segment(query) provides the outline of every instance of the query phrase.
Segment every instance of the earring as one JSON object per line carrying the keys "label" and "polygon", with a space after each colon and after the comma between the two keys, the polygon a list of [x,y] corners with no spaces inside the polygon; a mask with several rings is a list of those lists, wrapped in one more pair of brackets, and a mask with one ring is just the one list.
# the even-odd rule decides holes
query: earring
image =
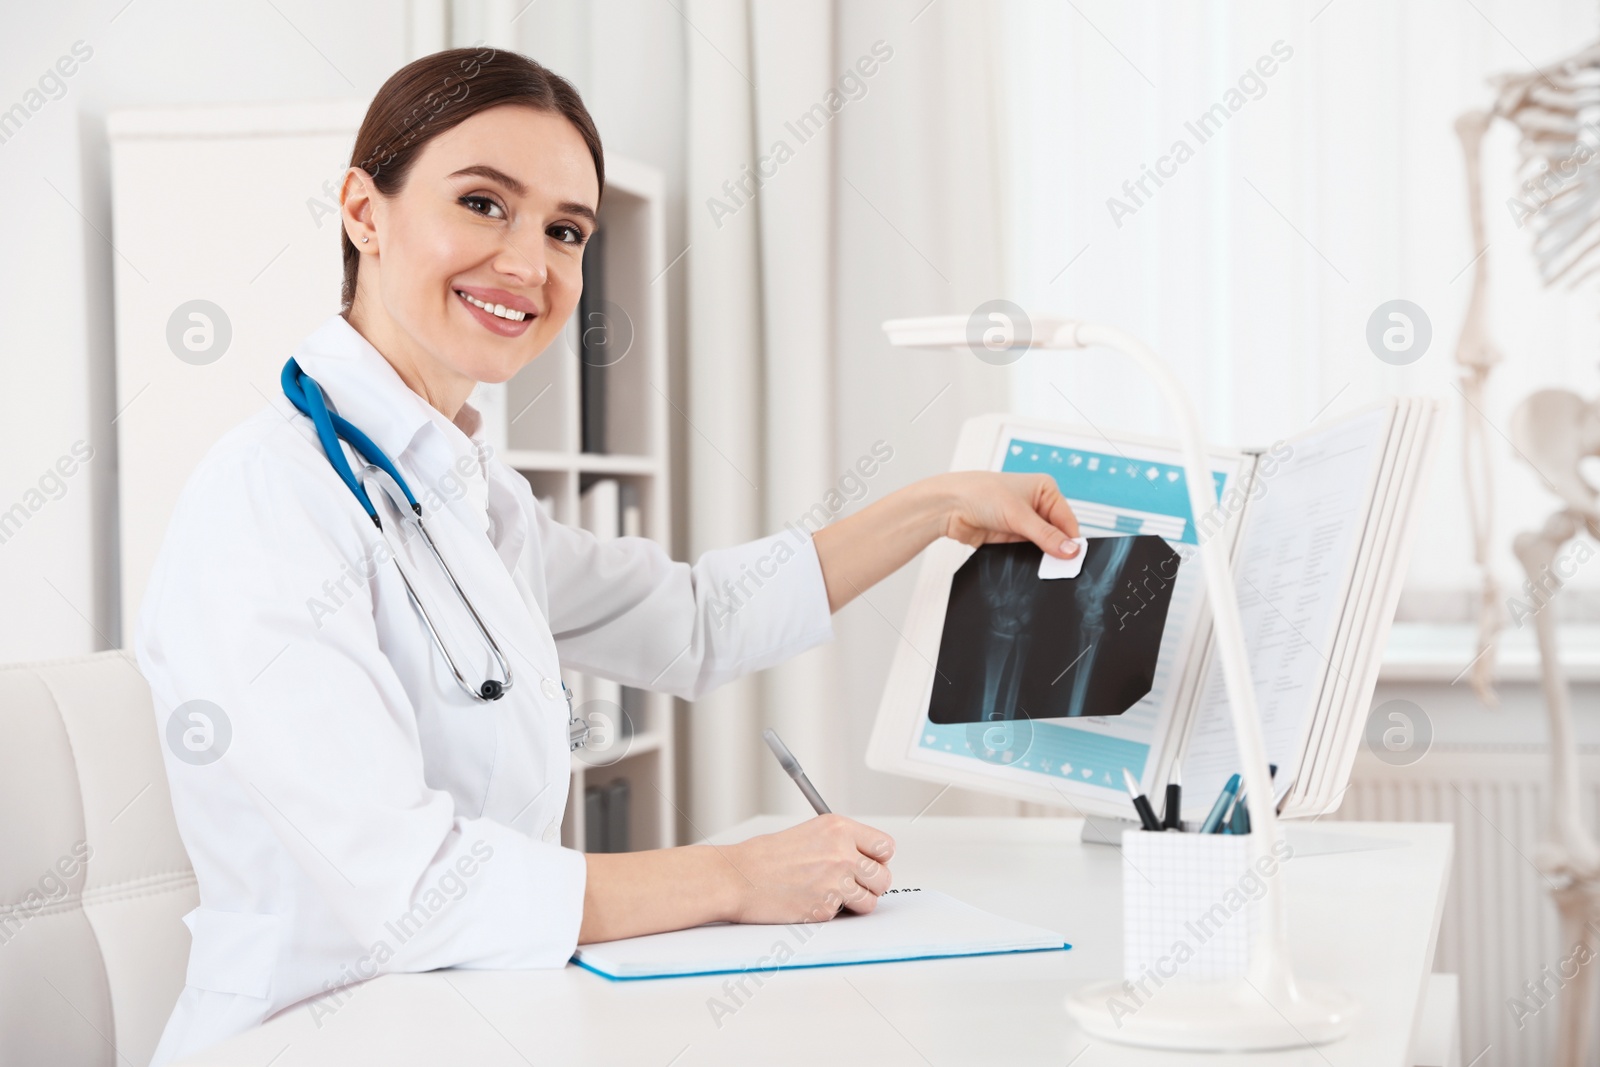
{"label": "earring", "polygon": [[366,243],[369,241],[369,237],[364,236],[361,240],[362,240],[362,243]]}

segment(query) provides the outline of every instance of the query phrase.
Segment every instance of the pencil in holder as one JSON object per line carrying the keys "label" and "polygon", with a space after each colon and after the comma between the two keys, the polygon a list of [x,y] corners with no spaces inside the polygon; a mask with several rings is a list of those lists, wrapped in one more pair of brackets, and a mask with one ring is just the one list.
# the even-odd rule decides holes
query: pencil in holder
{"label": "pencil in holder", "polygon": [[1122,834],[1124,929],[1124,979],[1146,993],[1170,980],[1201,981],[1242,977],[1247,972],[1257,903],[1266,892],[1266,878],[1276,876],[1278,864],[1265,873],[1250,861],[1250,836],[1129,830]]}

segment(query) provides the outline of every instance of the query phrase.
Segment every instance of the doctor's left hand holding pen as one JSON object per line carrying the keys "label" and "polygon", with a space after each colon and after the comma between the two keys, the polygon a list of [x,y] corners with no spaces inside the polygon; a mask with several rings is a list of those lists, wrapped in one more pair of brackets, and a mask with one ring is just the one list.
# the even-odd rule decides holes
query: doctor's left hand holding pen
{"label": "doctor's left hand holding pen", "polygon": [[[1028,540],[1058,559],[1077,556],[1078,521],[1052,478],[1042,474],[955,472],[912,483],[817,529],[762,597],[744,605],[712,643],[697,640],[712,609],[703,593],[770,551],[770,540],[727,549],[687,566],[642,537],[600,543],[551,519],[518,473],[483,450],[482,416],[466,401],[480,383],[505,383],[561,336],[579,303],[584,247],[596,230],[605,168],[598,130],[572,85],[522,54],[464,48],[425,55],[393,75],[373,97],[339,186],[342,307],[297,348],[281,379],[292,409],[264,411],[220,439],[191,477],[205,488],[179,501],[146,593],[137,642],[141,669],[164,705],[238,695],[234,760],[249,737],[273,736],[272,748],[251,748],[252,787],[184,761],[169,762],[174,812],[195,862],[201,900],[191,948],[197,959],[235,958],[241,973],[273,973],[272,989],[304,995],[317,960],[338,956],[346,921],[412,898],[444,871],[484,868],[472,890],[387,969],[433,969],[495,957],[521,966],[564,965],[572,945],[716,922],[826,921],[841,908],[868,913],[890,885],[894,841],[883,832],[833,812],[737,844],[579,855],[558,845],[565,790],[569,722],[554,651],[580,642],[587,666],[692,700],[712,686],[828,639],[827,616],[944,537],[971,545]],[[307,577],[346,573],[350,552],[393,521],[414,535],[406,568],[398,553],[356,578],[330,619],[305,615]],[[155,1057],[162,1064],[194,1051],[185,1042],[247,1021],[201,986],[186,988]],[[510,706],[543,714],[548,733],[500,734],[494,760],[480,760],[483,716]],[[474,494],[460,507],[436,507],[411,492],[460,473],[452,462],[471,445]],[[245,922],[305,951],[294,958],[242,959]],[[228,669],[264,648],[290,648],[274,668],[247,678]],[[244,890],[271,877],[297,908],[275,912]],[[260,491],[274,493],[274,524],[240,533],[238,517],[260,515]],[[475,89],[443,100],[431,89],[466,72]],[[664,667],[639,652],[669,643],[685,652]],[[354,751],[370,791],[353,790],[347,772]],[[294,812],[328,825],[283,833]],[[352,470],[344,444],[365,464]],[[304,689],[309,664],[319,688]]]}

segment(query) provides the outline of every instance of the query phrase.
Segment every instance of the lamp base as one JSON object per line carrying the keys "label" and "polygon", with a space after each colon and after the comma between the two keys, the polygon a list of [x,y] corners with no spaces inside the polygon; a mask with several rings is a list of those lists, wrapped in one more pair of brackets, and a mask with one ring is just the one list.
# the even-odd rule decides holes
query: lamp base
{"label": "lamp base", "polygon": [[1192,1051],[1258,1051],[1328,1044],[1347,1035],[1359,1005],[1334,988],[1311,983],[1296,983],[1296,990],[1269,999],[1244,979],[1220,981],[1170,983],[1146,997],[1113,980],[1083,987],[1066,998],[1067,1012],[1091,1038],[1144,1047]]}

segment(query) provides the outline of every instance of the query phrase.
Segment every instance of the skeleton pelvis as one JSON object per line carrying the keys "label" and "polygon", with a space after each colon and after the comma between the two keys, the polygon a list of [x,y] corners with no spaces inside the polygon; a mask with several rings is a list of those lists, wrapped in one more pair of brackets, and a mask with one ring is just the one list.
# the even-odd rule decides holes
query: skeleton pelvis
{"label": "skeleton pelvis", "polygon": [[1600,494],[1582,472],[1582,462],[1589,457],[1600,458],[1600,401],[1589,401],[1568,390],[1548,389],[1533,392],[1517,406],[1511,417],[1510,437],[1517,451],[1571,508],[1585,514],[1595,514]]}

